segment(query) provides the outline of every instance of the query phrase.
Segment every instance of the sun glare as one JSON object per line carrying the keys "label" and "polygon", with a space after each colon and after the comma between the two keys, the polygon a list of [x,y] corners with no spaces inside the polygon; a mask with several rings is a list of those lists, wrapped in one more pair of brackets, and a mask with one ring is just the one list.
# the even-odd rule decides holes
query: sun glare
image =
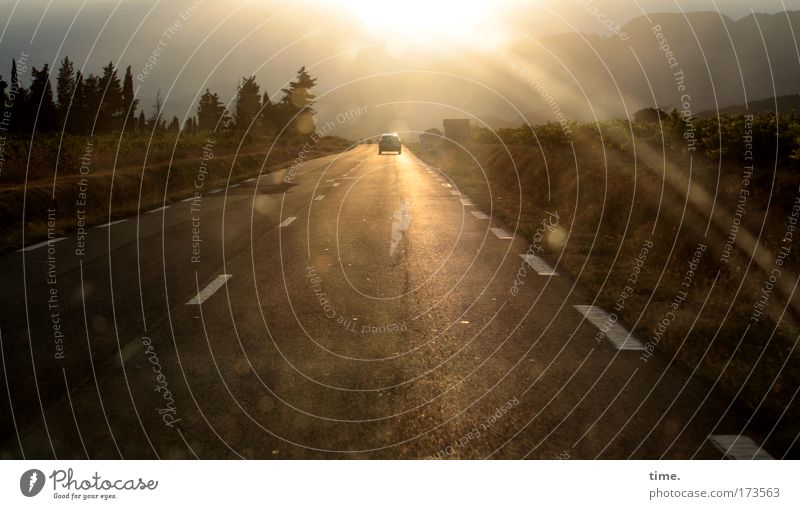
{"label": "sun glare", "polygon": [[367,29],[375,33],[402,37],[432,44],[438,39],[454,39],[465,40],[476,37],[482,24],[488,24],[493,5],[497,5],[497,1],[493,2],[485,0],[406,0],[399,2],[367,0],[340,0],[353,10]]}

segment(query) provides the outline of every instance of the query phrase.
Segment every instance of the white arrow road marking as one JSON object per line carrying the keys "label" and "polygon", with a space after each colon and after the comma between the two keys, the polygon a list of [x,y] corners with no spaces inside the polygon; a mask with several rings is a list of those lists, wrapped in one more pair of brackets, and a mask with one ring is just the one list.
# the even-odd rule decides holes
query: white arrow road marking
{"label": "white arrow road marking", "polygon": [[490,217],[481,211],[471,211],[472,215],[473,215],[477,218],[483,220],[488,220],[489,218]]}
{"label": "white arrow road marking", "polygon": [[322,201],[320,200],[324,199],[325,195],[320,195],[315,198],[315,201]]}
{"label": "white arrow road marking", "polygon": [[530,254],[520,254],[520,257],[535,271],[540,275],[551,276],[559,274],[552,268],[542,259],[534,255]]}
{"label": "white arrow road marking", "polygon": [[206,300],[225,284],[233,276],[229,274],[223,274],[218,276],[194,297],[185,303],[188,305],[197,305],[201,304]]}
{"label": "white arrow road marking", "polygon": [[32,245],[26,247],[18,250],[18,252],[26,252],[42,247],[59,242],[66,239],[64,236],[60,238],[56,238],[45,241]]}
{"label": "white arrow road marking", "polygon": [[167,209],[171,207],[168,205],[166,205],[146,212],[147,214],[151,214],[159,212]]}
{"label": "white arrow road marking", "polygon": [[504,230],[505,229],[494,227],[496,228],[490,228],[490,231],[496,235],[499,239],[504,240],[512,239],[513,235],[510,234]]}
{"label": "white arrow road marking", "polygon": [[715,447],[724,453],[726,459],[741,460],[770,460],[774,459],[771,455],[758,446],[750,437],[739,435],[711,435],[710,440]]}
{"label": "white arrow road marking", "polygon": [[128,219],[120,219],[122,220],[118,220],[106,223],[101,225],[95,226],[96,229],[99,229],[113,226],[128,221]]}
{"label": "white arrow road marking", "polygon": [[281,223],[280,224],[279,226],[282,228],[289,226],[296,218],[297,217],[291,216],[293,217],[289,217]]}
{"label": "white arrow road marking", "polygon": [[408,202],[403,201],[399,209],[394,214],[394,219],[392,225],[392,229],[389,253],[390,257],[394,255],[396,249],[403,237],[404,232],[409,228],[412,218]]}
{"label": "white arrow road marking", "polygon": [[637,339],[626,329],[607,313],[599,307],[583,305],[576,305],[573,307],[601,331],[618,350],[644,350],[642,343]]}

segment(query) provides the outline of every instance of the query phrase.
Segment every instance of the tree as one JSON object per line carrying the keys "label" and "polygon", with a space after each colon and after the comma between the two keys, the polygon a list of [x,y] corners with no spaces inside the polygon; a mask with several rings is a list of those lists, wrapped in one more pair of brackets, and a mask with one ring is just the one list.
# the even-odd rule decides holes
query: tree
{"label": "tree", "polygon": [[280,106],[272,101],[271,100],[267,92],[264,92],[262,99],[262,104],[260,118],[262,129],[266,132],[274,132],[281,122],[281,115]]}
{"label": "tree", "polygon": [[135,127],[135,115],[139,102],[139,100],[135,98],[135,94],[133,86],[133,79],[131,71],[131,66],[128,66],[123,80],[121,95],[123,115],[123,125],[127,129],[133,130]]}
{"label": "tree", "polygon": [[180,122],[177,116],[173,116],[172,120],[171,121],[167,130],[168,132],[175,133],[180,132]]}
{"label": "tree", "polygon": [[102,68],[103,73],[100,80],[101,98],[100,106],[97,117],[96,132],[108,132],[120,128],[123,112],[123,107],[122,88],[113,62],[109,62],[106,66]]}
{"label": "tree", "polygon": [[76,84],[76,78],[73,64],[69,58],[65,57],[62,61],[57,75],[56,88],[58,120],[60,126],[65,127],[68,112],[72,103]]}
{"label": "tree", "polygon": [[205,92],[201,97],[198,103],[197,110],[197,129],[204,131],[218,130],[218,126],[224,128],[226,127],[229,119],[225,107],[219,99],[218,94],[212,93],[207,88]]}
{"label": "tree", "polygon": [[157,92],[153,112],[150,117],[148,121],[147,126],[150,130],[155,132],[164,131],[166,126],[162,119],[163,107],[163,101],[160,95],[160,88]]}
{"label": "tree", "polygon": [[260,88],[255,80],[255,76],[245,77],[238,88],[234,114],[234,122],[237,129],[244,130],[252,128],[252,124],[261,111],[261,105]]}
{"label": "tree", "polygon": [[33,116],[30,111],[30,104],[28,90],[23,87],[19,78],[16,60],[12,58],[12,66],[10,84],[10,93],[14,98],[11,104],[12,120],[13,118],[12,131],[19,133],[26,133],[31,131],[32,127],[32,120]]}
{"label": "tree", "polygon": [[[101,107],[103,89],[101,83],[101,78],[93,74],[89,74],[86,78],[81,80],[80,87],[81,93],[79,97],[76,95],[76,101],[78,101],[83,111],[80,119],[78,123],[78,132],[82,134],[102,132],[98,128],[98,124]],[[76,93],[78,87],[76,84]]]}
{"label": "tree", "polygon": [[432,128],[425,131],[425,132],[419,135],[419,141],[424,145],[433,145],[441,141],[443,137],[442,131],[436,128]]}
{"label": "tree", "polygon": [[86,103],[87,98],[86,89],[86,82],[81,72],[77,71],[75,77],[75,81],[72,105],[70,109],[69,117],[66,121],[66,129],[71,133],[77,133],[82,134],[88,132],[91,121],[90,117],[91,115],[90,105]]}
{"label": "tree", "polygon": [[141,133],[144,133],[147,129],[147,123],[145,114],[144,109],[140,110],[140,114],[138,119],[138,123],[136,127],[136,130]]}
{"label": "tree", "polygon": [[36,115],[36,127],[38,132],[48,132],[55,129],[57,122],[57,112],[50,80],[50,71],[47,63],[39,71],[35,66],[31,69],[32,81],[30,89],[30,94],[34,111]]}
{"label": "tree", "polygon": [[192,133],[196,132],[196,127],[194,119],[194,117],[190,116],[184,121],[183,131],[187,133]]}
{"label": "tree", "polygon": [[658,122],[661,118],[666,118],[667,114],[662,110],[658,108],[648,107],[640,110],[634,113],[634,122]]}
{"label": "tree", "polygon": [[304,65],[298,72],[295,80],[289,83],[289,87],[282,90],[284,96],[281,101],[280,106],[284,118],[282,119],[284,124],[289,123],[289,131],[293,133],[304,134],[311,134],[316,128],[314,116],[316,112],[312,107],[314,103],[315,97],[310,91],[316,84],[317,79],[311,77]]}

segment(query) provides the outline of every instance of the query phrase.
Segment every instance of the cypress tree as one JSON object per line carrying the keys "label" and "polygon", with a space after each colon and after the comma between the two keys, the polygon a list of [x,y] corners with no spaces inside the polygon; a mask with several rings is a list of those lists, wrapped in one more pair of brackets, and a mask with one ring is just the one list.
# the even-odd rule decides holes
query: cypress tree
{"label": "cypress tree", "polygon": [[56,90],[58,118],[58,122],[60,126],[66,129],[66,124],[68,112],[71,108],[76,84],[76,78],[73,64],[67,56],[62,61],[57,75]]}

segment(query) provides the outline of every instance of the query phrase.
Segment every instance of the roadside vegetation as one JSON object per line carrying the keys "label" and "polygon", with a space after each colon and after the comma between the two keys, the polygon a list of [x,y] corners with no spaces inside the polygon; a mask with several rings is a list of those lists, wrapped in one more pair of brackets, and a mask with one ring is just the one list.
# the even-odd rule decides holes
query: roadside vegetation
{"label": "roadside vegetation", "polygon": [[[596,304],[611,312],[649,348],[641,357],[643,365],[656,357],[666,362],[678,362],[708,386],[731,397],[768,431],[779,418],[787,434],[768,437],[788,447],[798,433],[800,370],[797,342],[800,335],[800,307],[794,288],[800,269],[800,235],[796,230],[800,208],[800,116],[766,114],[699,119],[655,110],[642,110],[633,121],[611,120],[595,124],[549,124],[492,131],[474,128],[463,148],[430,130],[412,150],[427,163],[444,170],[479,207],[533,243],[543,221],[557,212],[559,229],[542,244],[544,258],[596,295]],[[746,241],[757,238],[758,249]]]}
{"label": "roadside vegetation", "polygon": [[[239,80],[236,97],[229,109],[216,94],[207,88],[198,101],[196,113],[183,121],[163,118],[164,105],[159,93],[151,111],[144,111],[135,95],[130,66],[120,80],[117,67],[111,62],[98,74],[81,75],[69,58],[64,58],[52,84],[49,67],[22,69],[12,60],[10,83],[0,77],[0,252],[21,247],[24,230],[26,245],[47,238],[47,234],[68,235],[76,229],[76,209],[84,208],[88,227],[193,195],[199,171],[203,173],[203,190],[224,186],[227,182],[282,167],[296,158],[316,130],[313,105],[316,80],[303,67],[277,98],[262,92],[253,75]],[[344,150],[350,142],[336,137],[315,138],[307,155],[311,157]],[[24,87],[19,75],[31,75],[30,86]],[[46,221],[56,215],[55,228]]]}

